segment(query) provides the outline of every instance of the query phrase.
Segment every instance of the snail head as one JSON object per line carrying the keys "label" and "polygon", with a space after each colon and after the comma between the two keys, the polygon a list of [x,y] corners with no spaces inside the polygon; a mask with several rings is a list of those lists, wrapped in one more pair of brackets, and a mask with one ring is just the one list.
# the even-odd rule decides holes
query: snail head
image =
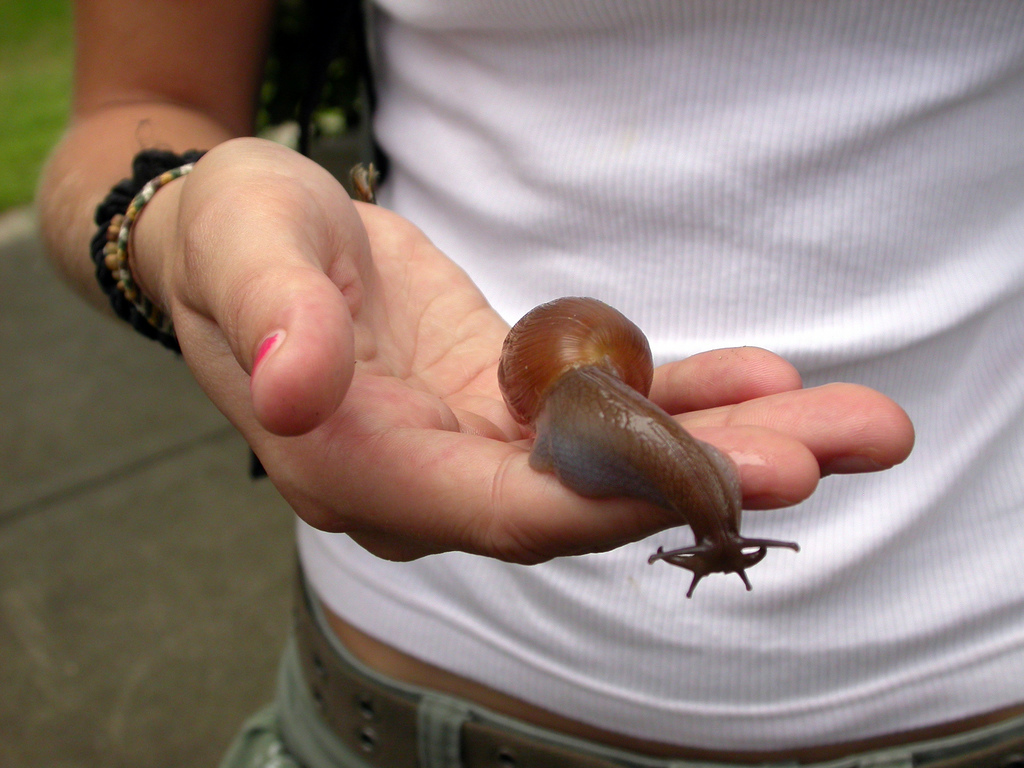
{"label": "snail head", "polygon": [[689,570],[694,574],[686,596],[691,599],[696,586],[703,577],[711,573],[737,573],[749,591],[753,588],[746,574],[746,569],[760,562],[765,557],[768,547],[783,547],[799,552],[799,546],[793,542],[764,539],[748,539],[732,533],[722,541],[705,540],[690,547],[667,551],[660,547],[656,553],[650,556],[648,563],[663,560],[673,565]]}

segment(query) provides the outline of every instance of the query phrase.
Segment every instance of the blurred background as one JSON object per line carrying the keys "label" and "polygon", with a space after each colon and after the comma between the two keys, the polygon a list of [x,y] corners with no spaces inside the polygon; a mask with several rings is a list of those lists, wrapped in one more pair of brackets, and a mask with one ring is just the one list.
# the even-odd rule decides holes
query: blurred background
{"label": "blurred background", "polygon": [[66,119],[71,89],[72,44],[71,11],[69,2],[58,0],[0,0],[0,214],[30,202],[39,168],[49,149],[58,137]]}
{"label": "blurred background", "polygon": [[293,555],[292,515],[268,482],[249,480],[247,446],[199,390],[179,358],[83,305],[53,274],[40,249],[31,203],[39,169],[65,122],[70,97],[72,46],[70,3],[55,0],[0,0],[0,409],[0,766],[59,768],[94,766],[214,766],[243,720],[271,697],[278,655],[287,631]]}

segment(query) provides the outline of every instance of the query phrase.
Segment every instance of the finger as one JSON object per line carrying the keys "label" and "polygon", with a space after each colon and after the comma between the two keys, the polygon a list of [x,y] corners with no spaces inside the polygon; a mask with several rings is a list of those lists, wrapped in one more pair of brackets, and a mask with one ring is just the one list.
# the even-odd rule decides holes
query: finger
{"label": "finger", "polygon": [[660,366],[656,369],[650,397],[655,402],[670,413],[675,414],[732,404],[776,393],[799,389],[802,385],[799,373],[789,362],[769,351],[754,347],[741,347],[709,351],[694,355],[684,360]]}
{"label": "finger", "polygon": [[263,290],[249,301],[251,315],[242,322],[240,363],[245,366],[246,358],[251,359],[250,395],[253,411],[260,424],[269,431],[281,435],[303,434],[318,425],[339,406],[350,383],[354,369],[352,321],[340,292],[323,274],[314,270],[291,269],[270,273],[261,279]]}
{"label": "finger", "polygon": [[757,426],[739,426],[735,427],[696,427],[690,430],[695,438],[713,445],[734,463],[739,473],[743,496],[743,507],[749,509],[775,509],[793,505],[806,499],[816,490],[821,474],[817,457],[799,438]]}
{"label": "finger", "polygon": [[341,187],[323,171],[304,160],[287,179],[268,173],[265,167],[294,161],[280,149],[258,146],[253,157],[234,157],[227,166],[214,155],[203,169],[208,177],[217,179],[219,193],[210,194],[210,184],[191,186],[181,202],[183,220],[191,222],[184,242],[187,282],[182,288],[183,306],[175,309],[176,326],[190,327],[178,317],[192,313],[192,327],[206,329],[195,337],[179,332],[185,357],[198,357],[196,368],[211,369],[198,374],[215,388],[232,373],[213,364],[217,349],[214,328],[242,371],[250,374],[251,411],[262,426],[275,434],[292,435],[307,432],[338,407],[353,374],[353,327],[350,303],[358,303],[369,258],[367,241],[359,219]]}
{"label": "finger", "polygon": [[[537,472],[528,465],[528,451],[521,446],[464,434],[416,429],[395,429],[376,437],[362,452],[342,450],[348,459],[337,478],[352,516],[339,516],[336,509],[300,504],[295,508],[306,521],[318,528],[346,532],[376,554],[390,559],[410,559],[433,551],[460,550],[520,563],[536,563],[558,556],[607,550],[688,521],[674,513],[643,502],[619,499],[589,500],[565,488],[553,475]],[[751,458],[740,465],[741,479],[756,506],[776,506],[801,500],[812,492],[818,477],[816,459],[799,442],[767,430],[731,428],[717,433],[735,433],[723,439],[729,453]]]}
{"label": "finger", "polygon": [[856,384],[836,383],[808,389],[782,393],[689,415],[683,419],[684,425],[695,432],[706,426],[748,425],[765,427],[797,439],[811,451],[820,465],[822,474],[878,471],[899,464],[907,458],[914,444],[914,428],[906,412],[889,398],[874,390]]}

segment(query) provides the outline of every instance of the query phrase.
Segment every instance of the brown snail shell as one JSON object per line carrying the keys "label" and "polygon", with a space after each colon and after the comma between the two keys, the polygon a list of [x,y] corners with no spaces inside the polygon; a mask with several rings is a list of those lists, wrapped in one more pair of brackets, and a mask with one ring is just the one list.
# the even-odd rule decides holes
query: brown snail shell
{"label": "brown snail shell", "polygon": [[645,396],[649,394],[653,378],[653,360],[647,338],[637,326],[616,309],[596,299],[579,297],[565,297],[535,307],[517,322],[506,337],[498,370],[498,383],[512,416],[522,424],[533,424],[549,389],[565,371],[585,365],[594,365],[605,369]]}

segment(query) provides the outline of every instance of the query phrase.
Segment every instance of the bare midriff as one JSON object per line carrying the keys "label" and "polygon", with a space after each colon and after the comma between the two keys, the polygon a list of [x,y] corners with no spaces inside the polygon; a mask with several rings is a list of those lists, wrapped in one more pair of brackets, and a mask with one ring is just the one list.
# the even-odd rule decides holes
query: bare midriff
{"label": "bare midriff", "polygon": [[752,764],[777,761],[815,762],[836,759],[863,752],[957,734],[1024,714],[1024,704],[1009,707],[967,718],[912,730],[839,743],[783,750],[749,751],[723,751],[676,745],[641,739],[592,726],[536,706],[469,679],[424,662],[367,635],[325,608],[328,622],[341,642],[362,662],[373,669],[396,680],[458,696],[496,712],[562,733],[651,756]]}

